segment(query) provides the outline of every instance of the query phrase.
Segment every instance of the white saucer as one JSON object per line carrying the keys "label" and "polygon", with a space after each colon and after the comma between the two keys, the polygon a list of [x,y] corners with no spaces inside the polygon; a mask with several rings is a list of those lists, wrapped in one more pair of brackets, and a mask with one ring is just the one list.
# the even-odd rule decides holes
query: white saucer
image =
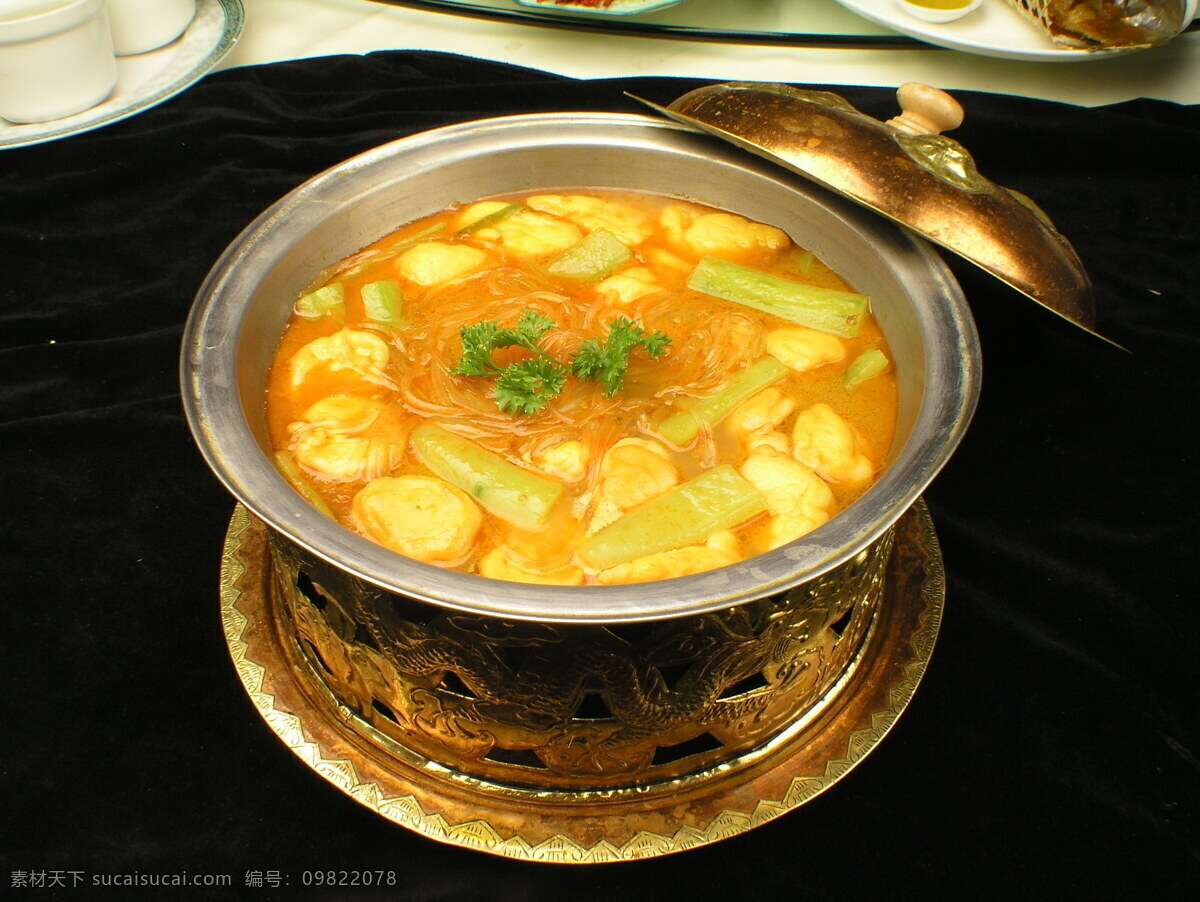
{"label": "white saucer", "polygon": [[111,95],[102,103],[78,114],[47,122],[16,125],[0,119],[0,149],[36,144],[89,131],[126,118],[164,101],[183,91],[212,69],[231,49],[240,35],[245,20],[241,0],[197,0],[197,13],[185,33],[175,41],[162,48],[147,53],[117,58],[117,83]]}

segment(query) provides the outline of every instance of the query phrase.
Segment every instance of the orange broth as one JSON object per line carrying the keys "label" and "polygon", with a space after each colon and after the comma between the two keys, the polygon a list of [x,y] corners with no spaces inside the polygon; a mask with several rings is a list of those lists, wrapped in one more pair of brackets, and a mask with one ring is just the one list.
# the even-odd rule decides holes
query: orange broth
{"label": "orange broth", "polygon": [[[454,208],[403,227],[328,270],[305,293],[340,284],[343,304],[319,316],[293,314],[285,329],[268,380],[266,411],[271,443],[288,463],[293,485],[311,497],[314,492],[340,524],[388,547],[440,566],[503,579],[561,584],[623,583],[683,575],[759,554],[837,514],[869,487],[890,447],[896,423],[897,391],[892,368],[848,390],[843,384],[848,365],[870,348],[891,355],[873,316],[861,316],[857,336],[837,338],[842,357],[800,373],[789,367],[786,377],[765,390],[776,400],[773,417],[756,427],[745,406],[767,400],[761,392],[684,446],[674,446],[654,431],[665,416],[719,391],[748,366],[767,356],[774,337],[796,334],[819,343],[792,322],[686,288],[689,274],[701,257],[713,256],[818,287],[850,292],[844,280],[777,230],[696,204],[649,195],[591,190],[520,195]],[[825,404],[851,429],[854,451],[870,462],[870,478],[839,479],[817,472],[833,500],[814,482],[807,496],[822,501],[811,525],[788,507],[792,484],[762,488],[769,508],[720,532],[719,551],[655,551],[615,570],[588,566],[577,553],[580,541],[663,494],[670,470],[677,485],[722,464],[742,473],[754,453],[791,479],[799,462],[794,424],[802,411]],[[461,329],[487,320],[511,328],[530,309],[555,323],[536,346],[555,360],[568,363],[589,338],[603,340],[618,317],[671,339],[664,355],[654,360],[635,347],[619,392],[607,398],[598,383],[571,376],[542,411],[522,416],[503,412],[495,402],[495,379],[452,374],[462,354]],[[413,452],[412,430],[429,422],[562,489],[552,515],[535,528],[520,527],[480,506],[476,529],[470,492],[441,489],[440,478]],[[546,267],[584,236],[601,228],[614,232],[631,251],[630,259],[589,284],[548,274]],[[355,499],[371,481],[415,476],[439,481],[405,481],[417,500],[387,501],[386,527],[355,508]],[[362,299],[364,285],[391,282],[402,299],[401,322],[370,322]],[[414,516],[434,533],[459,531],[458,539],[432,553],[419,541],[394,537]],[[504,348],[491,354],[498,368],[534,356],[522,348]],[[565,475],[546,462],[557,450],[575,468]],[[625,460],[625,484],[607,472],[605,461]],[[486,212],[504,209],[495,224],[469,231]],[[648,490],[629,489],[647,474],[658,474]],[[621,454],[607,457],[618,441],[632,438]],[[319,341],[347,341],[330,352]],[[444,500],[457,514],[435,511]]]}

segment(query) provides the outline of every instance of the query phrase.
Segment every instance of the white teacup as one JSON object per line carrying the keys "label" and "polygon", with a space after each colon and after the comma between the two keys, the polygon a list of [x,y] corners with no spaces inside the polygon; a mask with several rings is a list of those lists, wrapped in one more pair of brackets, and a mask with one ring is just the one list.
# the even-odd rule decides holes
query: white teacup
{"label": "white teacup", "polygon": [[33,123],[58,119],[89,109],[104,100],[114,88],[118,76],[112,41],[104,0],[0,0],[0,117],[14,123]]}
{"label": "white teacup", "polygon": [[196,0],[107,0],[115,51],[118,56],[134,55],[150,51],[166,45],[183,34],[196,14]]}

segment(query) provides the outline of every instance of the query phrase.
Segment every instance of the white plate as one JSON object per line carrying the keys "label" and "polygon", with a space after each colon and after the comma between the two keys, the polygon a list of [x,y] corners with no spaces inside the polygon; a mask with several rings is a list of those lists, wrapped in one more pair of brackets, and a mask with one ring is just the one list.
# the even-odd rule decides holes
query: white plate
{"label": "white plate", "polygon": [[517,4],[524,7],[557,12],[566,12],[595,15],[621,16],[638,14],[661,10],[681,2],[683,0],[614,0],[608,7],[589,6],[571,3],[570,0],[561,3],[554,0],[514,0]]}
{"label": "white plate", "polygon": [[[1059,47],[1040,29],[1003,0],[985,0],[979,9],[959,20],[942,24],[924,22],[906,14],[894,0],[835,0],[842,6],[877,24],[943,47],[986,56],[1029,61],[1067,62],[1103,59],[1130,52],[1126,50],[1092,52]],[[1190,0],[1187,13],[1195,15],[1196,1]]]}
{"label": "white plate", "polygon": [[196,16],[182,36],[167,46],[147,53],[117,58],[117,84],[109,98],[97,106],[72,116],[47,122],[17,125],[0,120],[0,149],[35,144],[86,132],[123,119],[164,101],[186,89],[214,67],[230,50],[240,35],[245,20],[241,0],[198,0]]}

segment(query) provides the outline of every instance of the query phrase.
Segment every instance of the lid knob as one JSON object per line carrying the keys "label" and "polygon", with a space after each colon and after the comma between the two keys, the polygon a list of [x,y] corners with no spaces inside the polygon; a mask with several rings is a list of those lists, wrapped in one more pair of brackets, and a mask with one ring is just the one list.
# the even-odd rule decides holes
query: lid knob
{"label": "lid knob", "polygon": [[946,92],[920,83],[910,82],[899,87],[897,95],[902,111],[900,115],[889,120],[886,124],[896,129],[913,135],[936,134],[956,128],[963,123],[964,113],[960,104]]}

